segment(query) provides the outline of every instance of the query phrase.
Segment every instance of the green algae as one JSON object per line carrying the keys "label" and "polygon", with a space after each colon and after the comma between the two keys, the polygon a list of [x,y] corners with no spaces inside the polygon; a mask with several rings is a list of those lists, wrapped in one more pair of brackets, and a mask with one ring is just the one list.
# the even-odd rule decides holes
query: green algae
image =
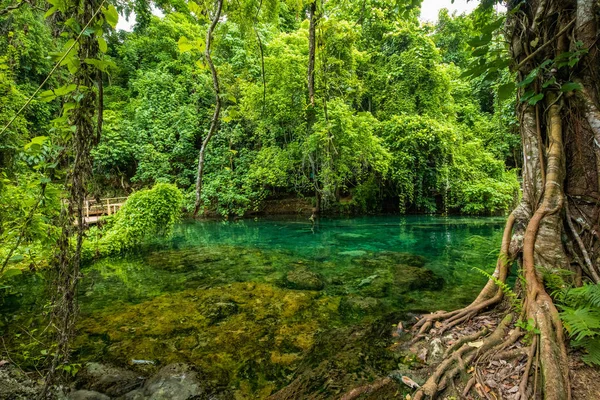
{"label": "green algae", "polygon": [[[470,248],[468,239],[473,233],[499,240],[501,222],[491,219],[414,218],[375,217],[322,221],[315,227],[304,221],[287,220],[189,223],[177,227],[171,240],[149,243],[145,251],[121,257],[101,260],[85,268],[80,287],[81,317],[76,340],[74,360],[91,360],[126,365],[133,359],[152,360],[156,365],[130,366],[144,373],[170,362],[185,362],[197,366],[213,389],[230,391],[237,398],[263,398],[289,385],[291,390],[318,391],[327,398],[398,367],[398,356],[386,349],[391,343],[391,328],[406,312],[456,308],[471,301],[486,277],[471,271],[472,265],[492,270],[494,254],[485,249]],[[28,315],[39,307],[39,286],[23,280],[14,284],[23,294],[18,298],[6,297],[0,298],[12,313],[20,309]],[[0,332],[13,348],[19,345],[17,324],[0,323]]]}

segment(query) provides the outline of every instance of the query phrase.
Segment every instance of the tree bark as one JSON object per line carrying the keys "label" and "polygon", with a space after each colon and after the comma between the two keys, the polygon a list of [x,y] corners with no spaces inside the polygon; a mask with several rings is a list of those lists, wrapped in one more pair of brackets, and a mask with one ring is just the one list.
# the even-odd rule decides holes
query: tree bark
{"label": "tree bark", "polygon": [[201,204],[202,180],[204,171],[205,155],[206,149],[212,137],[217,133],[220,113],[221,109],[220,88],[217,72],[211,57],[211,53],[212,35],[220,18],[223,4],[223,0],[217,0],[217,8],[215,14],[209,27],[206,35],[205,58],[211,72],[215,97],[215,107],[208,132],[202,143],[199,155],[195,193],[195,204],[193,216],[197,217]]}

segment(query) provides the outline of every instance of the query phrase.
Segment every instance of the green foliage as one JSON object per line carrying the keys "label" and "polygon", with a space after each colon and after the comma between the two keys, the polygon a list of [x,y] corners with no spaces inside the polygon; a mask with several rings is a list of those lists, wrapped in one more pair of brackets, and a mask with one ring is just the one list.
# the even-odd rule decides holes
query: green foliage
{"label": "green foliage", "polygon": [[[429,26],[420,27],[414,16],[399,23],[398,16],[405,13],[382,1],[369,13],[333,2],[320,11],[329,17],[319,22],[316,65],[317,98],[309,130],[306,85],[308,41],[308,22],[291,16],[286,29],[279,28],[268,19],[272,4],[267,5],[254,22],[246,20],[252,1],[247,4],[227,5],[228,18],[216,27],[213,55],[221,83],[223,108],[219,133],[211,142],[207,151],[202,199],[205,211],[214,211],[222,215],[240,215],[260,208],[262,201],[275,196],[314,196],[317,187],[325,208],[333,210],[378,210],[383,203],[400,203],[400,211],[459,212],[474,214],[500,214],[507,211],[518,196],[516,173],[506,170],[520,144],[510,103],[496,112],[487,105],[491,86],[459,77],[471,54],[460,41],[481,32],[470,16],[443,17],[432,38]],[[207,17],[201,12],[208,4],[189,4],[190,17],[170,12],[163,19],[151,18],[145,26],[116,40],[110,37],[107,55],[118,65],[113,75],[114,85],[106,89],[104,136],[94,154],[97,187],[125,188],[150,185],[156,182],[173,182],[186,193],[186,208],[191,206],[199,148],[214,107],[210,74],[202,59]],[[365,197],[363,182],[379,189]],[[361,29],[356,29],[355,18],[362,18]],[[281,14],[292,11],[284,7]]]}
{"label": "green foliage", "polygon": [[581,348],[587,353],[583,355],[582,360],[590,365],[600,365],[600,285],[594,284],[587,284],[578,288],[565,289],[557,295],[562,303],[559,306],[561,319],[565,327],[571,338],[571,345],[575,347]]}
{"label": "green foliage", "polygon": [[475,267],[473,270],[477,271],[491,280],[502,290],[504,294],[509,300],[512,306],[517,313],[520,314],[523,308],[522,302],[519,297],[507,283],[500,280],[494,275],[490,274],[483,270]]}
{"label": "green foliage", "polygon": [[117,254],[134,249],[146,238],[158,235],[169,235],[174,225],[180,218],[183,200],[181,192],[172,184],[158,183],[151,189],[141,190],[130,195],[125,203],[117,213],[105,219],[105,225],[100,229],[90,230],[90,240],[84,242],[85,257],[89,258],[97,255],[104,256]]}

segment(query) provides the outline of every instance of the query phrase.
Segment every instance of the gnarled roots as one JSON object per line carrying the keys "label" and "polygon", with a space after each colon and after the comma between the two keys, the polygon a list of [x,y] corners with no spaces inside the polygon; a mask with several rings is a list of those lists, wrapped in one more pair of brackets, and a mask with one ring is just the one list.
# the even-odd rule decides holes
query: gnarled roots
{"label": "gnarled roots", "polygon": [[[433,398],[451,384],[459,373],[466,371],[471,365],[471,377],[465,386],[462,395],[466,396],[473,387],[477,388],[481,397],[495,398],[481,389],[486,387],[480,368],[495,360],[505,360],[526,359],[518,387],[517,399],[528,399],[535,396],[535,392],[542,390],[545,399],[559,400],[570,399],[570,389],[567,358],[562,326],[558,313],[550,297],[546,292],[533,266],[533,245],[540,221],[550,210],[547,204],[543,204],[528,222],[523,243],[523,270],[526,281],[526,286],[523,296],[520,314],[511,312],[504,316],[496,328],[490,332],[485,328],[471,335],[465,336],[460,339],[446,351],[441,362],[414,396],[414,400],[420,400],[428,397]],[[504,296],[503,287],[515,256],[508,253],[515,219],[514,213],[508,219],[504,232],[500,254],[495,272],[474,302],[464,308],[450,312],[437,312],[422,317],[413,328],[416,333],[412,343],[416,342],[426,337],[434,326],[436,335],[441,335],[445,332],[470,320],[478,314],[495,306],[499,306]],[[524,347],[512,346],[524,337],[527,332],[518,327],[512,328],[518,319],[533,321],[535,331],[530,332],[533,336],[529,345]],[[543,384],[538,386],[538,371],[540,372]],[[477,346],[472,345],[478,339]]]}

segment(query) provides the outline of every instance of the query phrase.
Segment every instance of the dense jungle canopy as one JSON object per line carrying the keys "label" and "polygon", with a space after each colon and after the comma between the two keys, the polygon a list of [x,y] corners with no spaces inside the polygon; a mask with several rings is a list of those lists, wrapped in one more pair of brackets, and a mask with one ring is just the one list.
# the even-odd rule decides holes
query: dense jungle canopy
{"label": "dense jungle canopy", "polygon": [[[429,314],[415,320],[413,343],[463,330],[417,389],[413,398],[435,397],[460,375],[473,374],[463,385],[465,396],[471,391],[481,398],[490,398],[489,390],[515,398],[571,399],[574,358],[587,365],[600,365],[600,196],[600,69],[599,34],[600,4],[595,0],[483,0],[474,13],[457,15],[442,9],[436,22],[420,21],[420,0],[204,0],[0,0],[0,292],[0,296],[14,295],[13,278],[42,270],[50,271],[47,313],[53,344],[39,364],[45,378],[41,396],[51,396],[59,382],[79,368],[69,363],[78,315],[78,284],[84,267],[101,258],[126,254],[150,238],[169,236],[182,216],[232,218],[287,212],[302,213],[312,222],[325,215],[416,214],[508,216],[495,271],[481,271],[489,281],[473,302],[463,308]],[[516,390],[494,388],[474,367],[499,358],[521,362]],[[128,196],[121,209],[90,229],[86,220],[87,201]],[[391,382],[389,375],[339,395],[348,400],[375,392]],[[116,30],[119,18],[136,18],[131,31]],[[485,312],[492,322],[483,328],[475,322]],[[378,274],[360,280],[359,286],[369,286]],[[284,389],[272,398],[295,398]]]}

